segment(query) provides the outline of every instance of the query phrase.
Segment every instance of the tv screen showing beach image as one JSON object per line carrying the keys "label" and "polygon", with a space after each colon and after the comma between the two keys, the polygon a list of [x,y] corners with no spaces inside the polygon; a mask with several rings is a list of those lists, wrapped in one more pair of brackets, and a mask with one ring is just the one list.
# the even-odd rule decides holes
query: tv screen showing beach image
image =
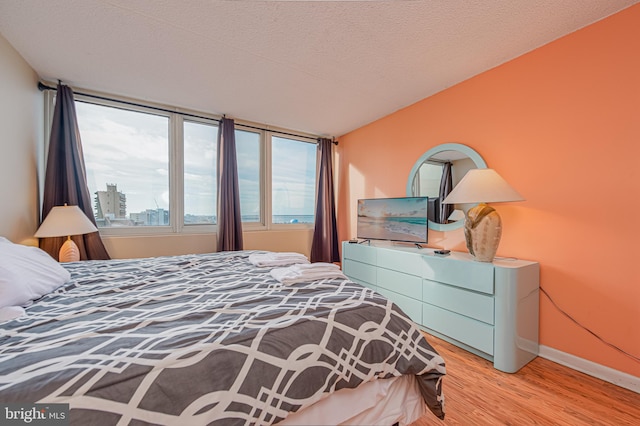
{"label": "tv screen showing beach image", "polygon": [[357,238],[364,239],[386,240],[421,243],[427,243],[427,227],[428,197],[407,197],[401,198],[359,199],[358,201]]}

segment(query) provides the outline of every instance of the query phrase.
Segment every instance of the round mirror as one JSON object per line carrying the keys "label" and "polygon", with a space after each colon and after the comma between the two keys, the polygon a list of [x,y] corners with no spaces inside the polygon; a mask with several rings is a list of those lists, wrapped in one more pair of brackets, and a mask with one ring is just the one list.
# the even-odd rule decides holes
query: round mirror
{"label": "round mirror", "polygon": [[487,168],[486,164],[482,157],[474,150],[468,146],[456,143],[445,143],[432,148],[423,154],[414,165],[409,175],[406,190],[407,196],[429,196],[428,223],[429,229],[440,231],[447,231],[462,228],[464,221],[465,206],[442,204],[441,202],[469,170],[475,168]]}

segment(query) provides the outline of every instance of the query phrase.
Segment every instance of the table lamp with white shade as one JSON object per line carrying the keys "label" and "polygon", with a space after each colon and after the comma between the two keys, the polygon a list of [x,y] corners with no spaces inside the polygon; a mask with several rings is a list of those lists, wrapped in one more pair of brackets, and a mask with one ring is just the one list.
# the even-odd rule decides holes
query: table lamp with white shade
{"label": "table lamp with white shade", "polygon": [[455,204],[480,203],[467,211],[464,230],[467,247],[476,260],[484,262],[493,262],[500,241],[502,230],[501,219],[497,212],[485,203],[520,201],[525,199],[503,179],[494,169],[470,169],[444,200],[444,204]]}
{"label": "table lamp with white shade", "polygon": [[73,235],[80,235],[99,231],[78,206],[69,206],[65,204],[65,206],[57,206],[52,208],[38,229],[34,236],[38,238],[55,237],[67,236],[67,239],[59,250],[59,261],[63,262],[80,261],[79,247],[69,238]]}

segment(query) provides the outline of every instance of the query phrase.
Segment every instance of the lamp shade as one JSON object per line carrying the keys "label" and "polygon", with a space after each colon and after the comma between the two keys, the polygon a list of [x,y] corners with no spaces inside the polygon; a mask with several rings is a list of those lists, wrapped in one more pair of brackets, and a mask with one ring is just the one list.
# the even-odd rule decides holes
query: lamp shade
{"label": "lamp shade", "polygon": [[34,236],[38,238],[67,236],[85,234],[99,231],[96,227],[88,218],[82,210],[77,206],[65,206],[54,206],[48,214],[37,231]]}
{"label": "lamp shade", "polygon": [[443,201],[444,204],[483,203],[518,201],[522,201],[525,199],[514,189],[494,170],[486,169],[470,169]]}

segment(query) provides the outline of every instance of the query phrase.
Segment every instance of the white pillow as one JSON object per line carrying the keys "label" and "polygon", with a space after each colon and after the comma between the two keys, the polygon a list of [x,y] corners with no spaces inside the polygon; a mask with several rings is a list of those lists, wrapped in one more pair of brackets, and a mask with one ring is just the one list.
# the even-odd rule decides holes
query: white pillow
{"label": "white pillow", "polygon": [[39,248],[14,244],[4,238],[0,237],[0,308],[11,306],[24,306],[59,287],[70,279],[70,273],[48,254]]}

